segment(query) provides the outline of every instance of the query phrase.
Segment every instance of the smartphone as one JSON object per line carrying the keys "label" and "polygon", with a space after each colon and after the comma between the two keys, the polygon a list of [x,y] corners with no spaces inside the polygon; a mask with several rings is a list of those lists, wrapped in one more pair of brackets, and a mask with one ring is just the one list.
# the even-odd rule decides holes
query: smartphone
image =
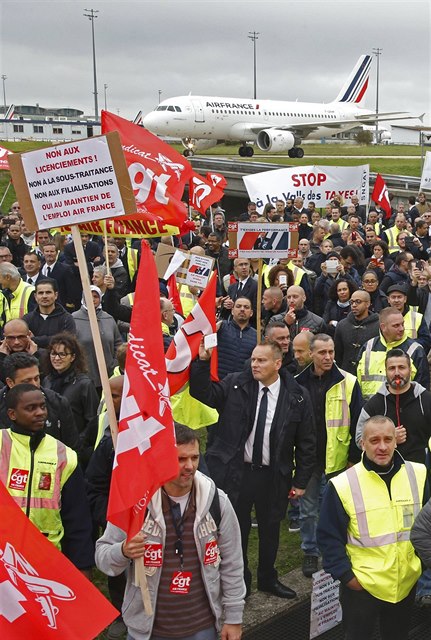
{"label": "smartphone", "polygon": [[338,259],[336,258],[331,258],[326,261],[326,265],[327,273],[332,274],[336,274],[339,263]]}
{"label": "smartphone", "polygon": [[421,271],[425,270],[424,269],[424,266],[421,260],[417,260],[416,263],[416,268]]}
{"label": "smartphone", "polygon": [[283,274],[280,274],[279,277],[279,284],[282,285],[286,286],[287,284],[287,275]]}
{"label": "smartphone", "polygon": [[351,234],[351,237],[353,241],[356,241],[357,239],[357,233],[353,231]]}

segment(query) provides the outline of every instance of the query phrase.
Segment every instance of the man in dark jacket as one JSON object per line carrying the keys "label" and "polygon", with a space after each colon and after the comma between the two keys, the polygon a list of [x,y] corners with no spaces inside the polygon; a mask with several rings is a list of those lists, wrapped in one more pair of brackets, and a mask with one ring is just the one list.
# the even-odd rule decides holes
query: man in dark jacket
{"label": "man in dark jacket", "polygon": [[228,256],[228,250],[222,246],[222,239],[217,232],[213,232],[208,235],[208,247],[205,254],[213,258],[214,258],[214,269],[217,269],[218,280],[221,292],[224,293],[225,289],[223,283],[223,278],[231,272],[232,268],[232,261]]}
{"label": "man in dark jacket", "polygon": [[235,300],[229,320],[223,320],[217,332],[218,344],[218,372],[220,380],[224,378],[229,374],[242,370],[246,361],[250,357],[257,342],[257,333],[255,329],[250,326],[250,319],[253,315],[252,304],[248,298],[240,297]]}
{"label": "man in dark jacket", "polygon": [[217,486],[227,492],[233,504],[240,523],[247,590],[250,594],[251,576],[247,560],[247,548],[251,522],[251,509],[255,505],[259,531],[258,589],[285,598],[294,598],[296,593],[278,581],[274,565],[278,549],[280,521],[285,515],[290,491],[298,497],[303,494],[315,464],[315,434],[309,399],[305,392],[285,369],[281,369],[282,355],[279,346],[272,343],[257,346],[252,353],[251,369],[230,375],[220,382],[210,382],[210,364],[211,350],[205,350],[202,340],[198,359],[191,365],[190,392],[192,396],[219,411],[219,418],[214,439],[206,454],[209,471]]}
{"label": "man in dark jacket", "polygon": [[45,395],[48,414],[45,423],[45,431],[77,452],[79,448],[79,437],[68,400],[51,390],[42,387],[40,381],[39,365],[37,359],[24,353],[14,353],[7,358],[4,363],[4,369],[6,377],[6,385],[0,392],[0,428],[10,428],[10,423],[7,412],[6,403],[6,397],[8,390],[18,384],[28,383],[40,388]]}
{"label": "man in dark jacket", "polygon": [[34,342],[40,347],[47,348],[51,337],[56,334],[65,331],[76,334],[75,322],[71,315],[57,302],[58,294],[58,288],[57,281],[51,278],[46,278],[35,285],[35,298],[38,305],[36,309],[31,312],[24,315],[23,320],[27,323],[29,328],[33,335]]}
{"label": "man in dark jacket", "polygon": [[325,323],[321,317],[305,308],[306,297],[304,289],[299,286],[293,285],[288,288],[286,296],[288,310],[286,313],[273,316],[270,322],[284,321],[289,328],[290,334],[292,340],[299,333],[303,331],[310,331],[315,334],[321,333],[325,333],[326,329]]}
{"label": "man in dark jacket", "polygon": [[378,314],[369,311],[371,302],[369,294],[366,291],[358,290],[352,293],[350,301],[352,311],[346,317],[337,324],[334,338],[336,362],[340,368],[355,375],[359,352],[363,344],[368,340],[379,335],[379,318]]}

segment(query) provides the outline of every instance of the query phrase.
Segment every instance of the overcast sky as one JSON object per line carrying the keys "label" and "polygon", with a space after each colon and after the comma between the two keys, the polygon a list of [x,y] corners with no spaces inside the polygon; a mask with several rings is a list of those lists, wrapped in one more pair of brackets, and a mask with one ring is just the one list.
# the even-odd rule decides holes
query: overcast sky
{"label": "overcast sky", "polygon": [[[257,95],[261,98],[327,102],[335,98],[360,55],[378,47],[384,49],[380,58],[380,110],[405,110],[418,114],[430,111],[431,76],[430,71],[430,2],[397,0],[389,2],[369,1],[269,1],[205,0],[184,2],[179,0],[87,2],[61,0],[47,1],[0,0],[1,48],[0,72],[6,76],[6,98],[8,104],[39,104],[45,107],[76,107],[88,114],[94,114],[91,32],[91,22],[83,16],[84,8],[99,10],[95,25],[99,109],[104,107],[104,84],[108,84],[107,109],[126,118],[133,118],[140,108],[146,113],[157,105],[159,89],[163,99],[187,93],[248,98],[253,96],[253,43],[247,38],[249,30],[260,32],[257,44]],[[373,61],[367,107],[375,108],[376,68]]]}

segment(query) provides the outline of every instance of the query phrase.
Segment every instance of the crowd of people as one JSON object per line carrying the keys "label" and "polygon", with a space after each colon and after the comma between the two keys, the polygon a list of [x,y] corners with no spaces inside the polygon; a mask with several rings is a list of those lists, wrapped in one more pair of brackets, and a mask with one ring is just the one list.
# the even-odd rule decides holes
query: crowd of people
{"label": "crowd of people", "polygon": [[[179,465],[178,476],[153,495],[142,531],[128,541],[124,532],[105,521],[114,451],[82,284],[73,241],[55,230],[30,233],[20,215],[19,202],[0,221],[0,417],[0,478],[37,527],[89,577],[95,563],[107,576],[111,600],[121,613],[108,630],[108,638],[121,638],[127,630],[129,640],[214,640],[220,631],[222,640],[240,640],[244,604],[252,590],[252,572],[247,558],[251,526],[258,527],[257,590],[290,600],[298,594],[278,577],[276,567],[280,530],[287,513],[289,531],[300,531],[303,576],[310,578],[321,566],[339,582],[346,639],[370,639],[378,619],[383,640],[406,640],[413,605],[431,608],[431,507],[428,480],[431,431],[431,205],[422,193],[396,205],[389,216],[376,205],[366,208],[354,197],[345,204],[337,197],[320,210],[300,198],[268,204],[259,217],[255,203],[249,202],[246,212],[228,217],[243,222],[298,222],[299,233],[297,258],[265,261],[260,271],[257,258],[229,259],[226,214],[217,204],[207,221],[195,214],[195,229],[182,236],[151,240],[154,252],[161,241],[213,259],[217,273],[216,310],[219,382],[210,377],[211,350],[202,343],[190,371],[189,389],[172,397]],[[140,239],[109,238],[106,247],[101,237],[81,235],[116,415],[120,413],[127,345],[140,257]],[[201,293],[196,287],[179,286],[180,310],[169,297],[166,281],[160,280],[160,326],[165,352]],[[143,557],[154,614],[145,614],[140,589],[135,585],[132,561]],[[206,451],[200,452],[198,428],[207,426]]]}

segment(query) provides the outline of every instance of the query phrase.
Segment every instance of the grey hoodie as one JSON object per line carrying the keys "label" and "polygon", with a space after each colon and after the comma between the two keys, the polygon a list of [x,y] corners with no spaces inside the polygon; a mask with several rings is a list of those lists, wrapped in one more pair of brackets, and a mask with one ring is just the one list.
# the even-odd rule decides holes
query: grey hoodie
{"label": "grey hoodie", "polygon": [[[232,506],[225,493],[219,489],[221,519],[217,534],[217,526],[209,511],[216,488],[211,479],[197,471],[194,479],[196,490],[196,516],[194,526],[194,533],[197,551],[201,562],[201,572],[209,603],[215,617],[218,631],[222,625],[222,616],[226,624],[241,624],[246,590],[243,578],[243,565],[239,524]],[[102,537],[96,543],[96,565],[104,573],[111,576],[119,575],[127,568],[127,581],[122,610],[123,619],[134,640],[149,640],[155,617],[145,615],[140,588],[133,585],[134,569],[133,562],[123,555],[121,547],[126,535],[124,531],[109,523]],[[151,542],[165,544],[166,528],[162,510],[161,489],[152,498],[142,530]],[[148,566],[146,570],[149,591],[154,613],[156,607],[161,569]],[[203,561],[206,544],[216,538],[222,562],[205,565]]]}

